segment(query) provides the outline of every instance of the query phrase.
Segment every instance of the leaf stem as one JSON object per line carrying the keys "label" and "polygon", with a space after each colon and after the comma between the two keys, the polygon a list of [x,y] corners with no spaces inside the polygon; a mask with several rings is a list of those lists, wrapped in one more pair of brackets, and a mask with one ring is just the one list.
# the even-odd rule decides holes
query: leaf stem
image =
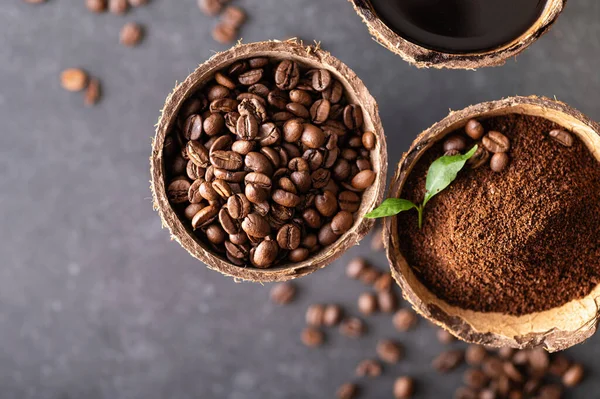
{"label": "leaf stem", "polygon": [[422,228],[423,214],[424,207],[423,205],[419,205],[417,208],[418,214],[418,226],[420,230]]}

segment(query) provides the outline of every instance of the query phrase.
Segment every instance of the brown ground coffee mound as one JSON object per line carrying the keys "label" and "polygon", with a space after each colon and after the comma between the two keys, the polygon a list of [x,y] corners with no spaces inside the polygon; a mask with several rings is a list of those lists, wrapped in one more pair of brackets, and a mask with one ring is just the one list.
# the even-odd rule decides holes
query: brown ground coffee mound
{"label": "brown ground coffee mound", "polygon": [[[499,312],[520,315],[552,308],[588,294],[600,280],[600,165],[580,140],[576,139],[573,147],[567,148],[549,139],[546,133],[560,126],[544,119],[517,115],[509,115],[481,121],[486,130],[498,130],[511,139],[510,166],[502,173],[493,173],[487,165],[474,170],[466,167],[449,187],[429,202],[425,210],[423,229],[417,229],[417,212],[406,212],[399,215],[400,243],[409,263],[423,283],[437,295],[453,305],[478,311]],[[444,152],[439,144],[422,157],[407,182],[402,197],[420,203],[424,195],[425,178],[429,165]]]}

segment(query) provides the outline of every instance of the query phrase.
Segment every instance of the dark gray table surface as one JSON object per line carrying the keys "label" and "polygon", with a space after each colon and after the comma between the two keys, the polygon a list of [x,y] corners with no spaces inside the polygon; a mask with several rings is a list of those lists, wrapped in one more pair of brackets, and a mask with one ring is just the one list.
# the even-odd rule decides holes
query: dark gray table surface
{"label": "dark gray table surface", "polygon": [[[394,377],[410,373],[419,380],[419,398],[448,398],[460,383],[460,372],[441,377],[430,371],[429,362],[442,347],[435,339],[435,331],[423,322],[417,332],[396,334],[387,315],[370,318],[371,335],[359,340],[349,340],[330,330],[323,350],[306,350],[298,339],[307,305],[315,301],[344,303],[349,313],[356,313],[355,298],[365,287],[343,277],[343,266],[353,255],[365,254],[383,270],[387,264],[382,253],[371,254],[368,244],[355,247],[337,263],[300,281],[299,301],[283,309],[268,302],[268,286],[247,283],[237,284],[197,262],[168,237],[150,203],[148,162],[153,127],[165,98],[175,84],[216,51],[226,49],[209,38],[215,21],[201,14],[193,0],[157,0],[124,16],[90,14],[79,0],[53,0],[40,6],[5,0],[0,8],[0,188],[1,220],[0,255],[0,398],[72,399],[121,398],[330,398],[339,384],[352,379],[356,362],[373,355],[376,338],[396,337],[406,345],[406,359],[378,379],[364,382],[366,398],[389,398]],[[600,3],[596,0],[571,0],[553,30],[517,59],[500,68],[472,71],[417,70],[374,42],[346,0],[239,0],[251,16],[242,33],[245,42],[297,36],[307,41],[316,40],[355,70],[378,100],[387,138],[392,169],[415,135],[453,110],[478,102],[518,94],[555,96],[600,121]],[[81,66],[102,79],[105,97],[97,107],[84,108],[81,95],[64,92],[59,85],[59,71],[70,66]],[[600,398],[599,336],[568,352],[587,366],[590,376],[572,398]],[[129,49],[118,44],[118,31],[125,21],[137,21],[147,25],[147,37],[139,48]]]}

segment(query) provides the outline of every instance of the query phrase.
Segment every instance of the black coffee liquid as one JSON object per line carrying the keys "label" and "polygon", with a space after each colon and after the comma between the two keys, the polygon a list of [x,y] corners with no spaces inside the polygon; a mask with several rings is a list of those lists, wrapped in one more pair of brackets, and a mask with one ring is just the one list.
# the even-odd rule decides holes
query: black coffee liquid
{"label": "black coffee liquid", "polygon": [[533,25],[540,16],[547,0],[370,0],[376,10],[379,17],[394,31],[405,38],[424,47],[448,53],[458,53],[479,52],[493,49],[508,43],[517,38]]}

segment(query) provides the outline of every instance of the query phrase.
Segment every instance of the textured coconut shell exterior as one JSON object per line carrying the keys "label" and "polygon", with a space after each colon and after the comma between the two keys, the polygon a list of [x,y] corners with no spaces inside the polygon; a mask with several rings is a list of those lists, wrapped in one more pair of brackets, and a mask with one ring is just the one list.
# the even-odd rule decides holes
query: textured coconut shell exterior
{"label": "textured coconut shell exterior", "polygon": [[374,8],[369,0],[348,0],[353,4],[354,8],[368,28],[371,34],[378,42],[391,51],[399,55],[406,61],[420,68],[428,68],[473,69],[503,65],[507,59],[516,56],[523,51],[540,37],[548,31],[563,10],[568,0],[549,0],[540,17],[528,30],[515,40],[499,48],[489,51],[478,53],[456,54],[446,53],[428,49],[404,39],[389,28],[377,15]]}
{"label": "textured coconut shell exterior", "polygon": [[[497,347],[527,348],[541,346],[550,351],[562,350],[584,341],[596,331],[599,316],[600,284],[585,298],[574,300],[554,309],[521,316],[515,316],[492,312],[486,313],[463,309],[449,304],[437,297],[418,280],[400,250],[397,217],[385,219],[384,239],[393,277],[402,289],[404,297],[412,304],[416,311],[434,323],[444,328],[457,337],[468,342]],[[546,98],[530,97],[512,97],[501,100],[474,105],[460,111],[454,112],[419,135],[401,159],[390,187],[389,197],[399,197],[405,182],[418,160],[433,144],[452,132],[465,126],[466,122],[472,118],[483,119],[496,116],[514,113],[543,117],[565,127],[584,142],[596,159],[600,162],[600,126],[579,112],[560,102]]]}
{"label": "textured coconut shell exterior", "polygon": [[[387,150],[385,138],[376,102],[362,82],[346,65],[317,46],[305,46],[295,40],[239,44],[224,52],[216,54],[190,74],[183,83],[177,85],[173,91],[167,98],[156,128],[156,134],[152,143],[151,168],[151,186],[154,207],[160,215],[163,225],[170,230],[172,239],[176,240],[193,256],[206,264],[209,268],[240,280],[246,280],[259,282],[284,281],[307,275],[331,263],[366,235],[373,226],[374,221],[363,218],[364,214],[371,210],[382,200],[385,188],[387,168]],[[184,225],[172,208],[168,200],[165,187],[163,148],[165,138],[175,120],[180,107],[185,100],[213,77],[216,72],[238,60],[262,56],[280,59],[291,59],[308,67],[327,69],[342,83],[346,90],[349,101],[362,106],[364,117],[364,129],[375,132],[377,140],[375,149],[371,151],[372,165],[377,177],[373,185],[364,192],[360,208],[355,215],[355,222],[351,229],[338,239],[335,243],[312,255],[305,262],[284,264],[268,269],[245,268],[237,266],[214,254],[208,247],[195,237],[189,226]]]}

